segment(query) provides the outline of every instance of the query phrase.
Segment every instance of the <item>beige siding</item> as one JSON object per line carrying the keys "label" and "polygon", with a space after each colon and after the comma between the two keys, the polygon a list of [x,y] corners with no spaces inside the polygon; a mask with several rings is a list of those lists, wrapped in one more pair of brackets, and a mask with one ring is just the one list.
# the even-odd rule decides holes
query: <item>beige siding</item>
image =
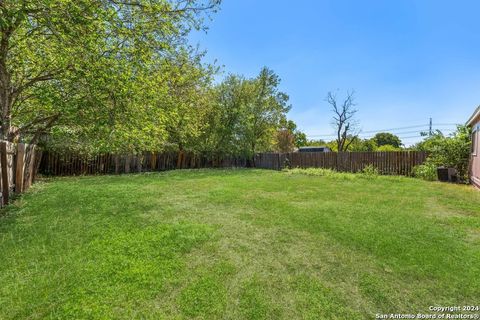
{"label": "beige siding", "polygon": [[471,160],[471,179],[472,183],[476,185],[478,187],[480,187],[480,119],[478,119],[472,127],[474,131],[473,135],[475,135],[472,140],[473,140]]}

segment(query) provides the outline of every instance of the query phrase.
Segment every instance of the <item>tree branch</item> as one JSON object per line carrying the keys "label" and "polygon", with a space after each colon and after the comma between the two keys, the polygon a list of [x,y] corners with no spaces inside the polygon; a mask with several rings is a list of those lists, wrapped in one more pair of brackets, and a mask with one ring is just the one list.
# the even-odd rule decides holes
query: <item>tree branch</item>
{"label": "tree branch", "polygon": [[44,117],[37,118],[28,123],[14,131],[13,130],[13,135],[15,135],[26,132],[31,128],[32,128],[36,125],[41,124],[47,122],[47,124],[58,119],[60,115],[59,113],[52,115]]}
{"label": "tree branch", "polygon": [[32,78],[28,79],[25,83],[18,86],[13,92],[14,96],[17,96],[26,89],[34,85],[39,82],[47,81],[52,80],[57,76],[63,72],[63,69],[58,69],[45,74],[41,74]]}

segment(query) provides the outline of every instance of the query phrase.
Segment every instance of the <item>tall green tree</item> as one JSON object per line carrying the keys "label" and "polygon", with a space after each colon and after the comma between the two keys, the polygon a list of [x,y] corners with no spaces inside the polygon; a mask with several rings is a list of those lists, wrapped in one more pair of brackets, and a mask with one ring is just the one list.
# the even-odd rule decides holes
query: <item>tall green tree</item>
{"label": "tall green tree", "polygon": [[356,139],[350,146],[349,151],[358,152],[369,152],[376,151],[378,147],[373,139]]}
{"label": "tall green tree", "polygon": [[220,154],[229,155],[244,155],[246,151],[243,148],[245,136],[245,122],[247,118],[246,114],[247,110],[246,106],[248,99],[248,92],[247,88],[249,81],[242,76],[231,74],[226,77],[223,81],[212,89],[213,95],[213,105],[209,110],[204,138],[204,151]]}
{"label": "tall green tree", "polygon": [[248,146],[251,156],[257,152],[266,150],[271,146],[275,136],[276,131],[279,127],[281,121],[285,119],[286,114],[290,108],[288,104],[289,96],[279,90],[280,78],[271,70],[265,67],[260,72],[258,76],[250,82],[246,89],[248,98],[246,105],[246,114],[247,118],[245,130],[246,144]]}
{"label": "tall green tree", "polygon": [[293,136],[293,141],[295,146],[298,147],[307,146],[308,142],[306,134],[298,129],[296,124],[294,121],[290,120],[284,120],[286,121],[282,121],[281,125],[283,129],[288,130]]}
{"label": "tall green tree", "polygon": [[327,145],[327,142],[325,140],[321,139],[317,139],[315,140],[308,140],[306,145],[305,143],[305,146],[323,146]]}
{"label": "tall green tree", "polygon": [[[204,28],[204,18],[216,10],[219,4],[219,0],[134,0],[117,1],[113,0],[2,0],[0,4],[0,129],[1,138],[11,140],[18,136],[36,143],[41,135],[49,133],[54,126],[68,128],[72,133],[84,130],[98,133],[109,126],[111,136],[115,136],[124,129],[123,135],[132,134],[131,129],[144,129],[143,122],[150,116],[144,111],[152,111],[159,106],[155,103],[148,103],[156,87],[153,83],[162,75],[154,72],[169,68],[166,64],[178,55],[182,48],[188,47],[186,40],[189,30]],[[97,125],[101,128],[93,128],[92,124]],[[161,91],[169,86],[165,85]]]}
{"label": "tall green tree", "polygon": [[295,147],[295,138],[293,134],[290,130],[284,129],[280,129],[277,131],[276,140],[276,151],[283,153],[293,152],[293,151]]}
{"label": "tall green tree", "polygon": [[393,146],[395,148],[399,148],[403,145],[401,139],[397,136],[391,133],[387,132],[382,132],[375,134],[375,135],[372,139],[376,144],[379,147],[387,145]]}
{"label": "tall green tree", "polygon": [[280,79],[271,69],[263,68],[257,77],[248,79],[238,75],[230,75],[221,83],[214,88],[215,102],[209,113],[203,140],[209,142],[204,144],[209,151],[217,153],[243,155],[251,158],[254,153],[264,151],[273,151],[276,147],[277,132],[286,122],[286,113],[289,109],[288,96],[278,89]]}

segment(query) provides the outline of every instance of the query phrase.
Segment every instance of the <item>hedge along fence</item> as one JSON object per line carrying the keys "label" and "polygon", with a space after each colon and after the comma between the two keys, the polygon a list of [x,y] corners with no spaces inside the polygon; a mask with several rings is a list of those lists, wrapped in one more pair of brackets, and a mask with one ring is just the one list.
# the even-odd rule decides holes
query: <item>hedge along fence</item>
{"label": "hedge along fence", "polygon": [[323,168],[346,172],[358,172],[364,169],[367,165],[371,165],[378,169],[379,173],[389,175],[412,175],[414,167],[424,163],[428,155],[425,151],[399,151],[397,152],[323,152],[299,153],[263,153],[255,155],[255,166],[261,168],[279,170],[287,166],[305,168]]}
{"label": "hedge along fence", "polygon": [[7,205],[13,193],[20,194],[27,190],[31,185],[35,178],[41,156],[41,152],[37,149],[35,145],[29,145],[22,143],[15,144],[7,141],[0,141],[0,184],[1,196],[0,205],[2,206]]}
{"label": "hedge along fence", "polygon": [[203,155],[185,152],[171,152],[163,153],[149,152],[133,155],[103,154],[92,156],[83,156],[70,153],[61,154],[57,153],[44,152],[40,165],[39,172],[45,175],[63,176],[82,175],[109,174],[116,174],[136,172],[147,172],[180,169],[211,168],[221,168],[246,167],[248,163],[247,158],[237,157],[226,157]]}

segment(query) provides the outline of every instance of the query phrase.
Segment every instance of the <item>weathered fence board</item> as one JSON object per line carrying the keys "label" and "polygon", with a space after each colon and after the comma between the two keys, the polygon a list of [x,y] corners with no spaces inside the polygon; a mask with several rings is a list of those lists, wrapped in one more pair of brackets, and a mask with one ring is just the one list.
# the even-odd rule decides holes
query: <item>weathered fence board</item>
{"label": "weathered fence board", "polygon": [[7,142],[3,141],[1,142],[0,143],[0,157],[1,177],[2,199],[3,204],[4,203],[8,203],[9,199],[9,191],[10,187],[9,180],[9,170],[10,172],[8,165],[8,147]]}
{"label": "weathered fence board", "polygon": [[25,145],[23,144],[19,144],[17,148],[17,158],[15,172],[15,192],[19,193],[23,192],[24,188],[24,179],[25,151]]}
{"label": "weathered fence board", "polygon": [[95,174],[116,174],[138,172],[162,171],[177,169],[209,168],[245,167],[247,160],[244,158],[226,157],[218,157],[201,155],[185,152],[178,153],[174,152],[161,153],[149,152],[133,155],[102,154],[89,157],[72,154],[61,154],[46,152],[42,158],[39,169],[39,173],[47,175],[61,176]]}
{"label": "weathered fence board", "polygon": [[16,144],[5,141],[0,141],[0,193],[1,197],[0,202],[0,206],[6,205],[9,201],[13,192],[17,193],[21,193],[27,190],[31,185],[35,177],[38,167],[40,158],[39,154],[34,145],[28,145],[21,143]]}

